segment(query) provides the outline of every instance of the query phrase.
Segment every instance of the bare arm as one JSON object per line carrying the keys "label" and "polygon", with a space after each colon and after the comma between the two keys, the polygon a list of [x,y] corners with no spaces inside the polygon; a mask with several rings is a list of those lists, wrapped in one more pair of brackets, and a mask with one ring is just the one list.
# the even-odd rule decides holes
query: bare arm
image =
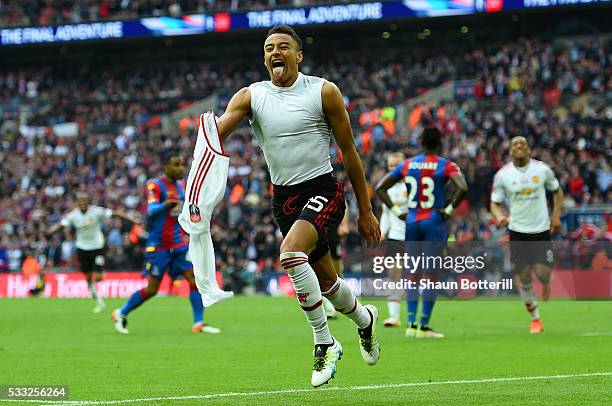
{"label": "bare arm", "polygon": [[380,229],[378,221],[372,212],[371,204],[369,200],[363,167],[357,151],[355,147],[349,116],[344,106],[344,102],[341,93],[337,86],[330,82],[325,82],[322,91],[322,103],[325,114],[333,132],[336,141],[342,153],[345,170],[355,192],[357,198],[359,209],[358,229],[363,237],[371,244],[380,241]]}
{"label": "bare arm", "polygon": [[451,203],[453,208],[458,207],[463,200],[467,192],[468,188],[465,178],[462,173],[455,173],[450,177],[450,181],[454,184],[455,190],[451,199]]}
{"label": "bare arm", "polygon": [[494,178],[491,196],[490,210],[499,228],[506,227],[509,223],[509,218],[505,215],[503,210],[502,203],[504,201],[506,194],[505,188],[503,184],[502,178],[500,174],[501,170],[496,173]]}
{"label": "bare arm", "polygon": [[509,223],[509,219],[505,216],[503,211],[502,204],[491,201],[491,203],[490,210],[494,217],[497,223],[498,228],[499,227],[506,227]]}
{"label": "bare arm", "polygon": [[376,186],[375,190],[377,195],[386,206],[391,209],[393,206],[393,202],[388,194],[388,190],[400,180],[392,175],[393,174],[389,173],[380,180]]}
{"label": "bare arm", "polygon": [[116,217],[127,221],[132,223],[139,224],[140,224],[140,221],[137,219],[133,217],[132,217],[125,213],[121,211],[115,211],[117,210],[113,211],[112,217]]}
{"label": "bare arm", "polygon": [[249,88],[245,87],[238,91],[231,99],[224,114],[217,120],[219,135],[222,141],[228,138],[244,118],[251,115],[251,96]]}
{"label": "bare arm", "polygon": [[564,195],[560,186],[554,193],[553,200],[553,208],[551,216],[551,231],[555,233],[561,231],[561,224],[560,219],[562,208]]}
{"label": "bare arm", "polygon": [[59,230],[59,229],[63,228],[63,226],[60,221],[52,226],[47,230],[47,234],[49,235],[53,234]]}

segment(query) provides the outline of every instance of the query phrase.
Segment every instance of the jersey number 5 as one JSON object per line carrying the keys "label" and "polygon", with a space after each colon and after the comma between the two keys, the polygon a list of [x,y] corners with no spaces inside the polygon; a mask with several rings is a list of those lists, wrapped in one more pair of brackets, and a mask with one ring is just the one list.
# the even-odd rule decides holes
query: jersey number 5
{"label": "jersey number 5", "polygon": [[404,179],[405,183],[409,185],[408,207],[411,209],[417,208],[419,204],[422,209],[429,209],[433,207],[435,202],[434,189],[434,180],[430,177],[426,176],[421,178],[421,193],[424,199],[419,201],[415,200],[417,192],[418,187],[417,178],[410,176],[406,176]]}

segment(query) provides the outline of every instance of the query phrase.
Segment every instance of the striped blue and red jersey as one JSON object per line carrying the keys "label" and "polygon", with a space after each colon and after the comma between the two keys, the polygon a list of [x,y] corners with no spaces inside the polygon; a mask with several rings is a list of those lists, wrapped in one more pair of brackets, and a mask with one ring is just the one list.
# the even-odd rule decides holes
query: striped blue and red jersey
{"label": "striped blue and red jersey", "polygon": [[406,184],[408,195],[408,211],[406,221],[408,223],[417,222],[431,218],[434,211],[445,207],[444,187],[452,175],[460,172],[460,170],[454,162],[440,156],[420,154],[405,160],[392,171],[392,176],[402,180]]}
{"label": "striped blue and red jersey", "polygon": [[[148,219],[147,226],[148,236],[146,244],[146,252],[151,252],[162,250],[177,249],[188,245],[185,232],[181,228],[178,222],[178,217],[181,211],[185,196],[185,189],[182,181],[173,182],[164,177],[153,179],[147,182],[147,209]],[[163,204],[168,199],[176,199],[181,203],[169,211]]]}

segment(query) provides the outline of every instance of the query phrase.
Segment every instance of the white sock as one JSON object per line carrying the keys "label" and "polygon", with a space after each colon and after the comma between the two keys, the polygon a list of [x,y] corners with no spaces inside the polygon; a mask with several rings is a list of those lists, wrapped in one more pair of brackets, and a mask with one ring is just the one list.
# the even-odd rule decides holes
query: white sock
{"label": "white sock", "polygon": [[342,278],[338,277],[335,283],[328,291],[323,293],[333,304],[337,311],[341,312],[354,321],[358,328],[362,329],[368,327],[371,321],[371,317],[368,311],[357,299],[355,295],[349,286]]}
{"label": "white sock", "polygon": [[335,312],[335,308],[334,308],[332,303],[325,297],[323,297],[323,306],[326,313],[333,313],[334,310]]}
{"label": "white sock", "polygon": [[285,252],[280,255],[281,265],[288,274],[292,282],[296,295],[297,300],[313,330],[314,340],[314,344],[332,344],[333,340],[329,331],[327,323],[327,318],[322,304],[323,302],[318,280],[314,271],[308,262],[308,257],[305,253],[299,252]]}
{"label": "white sock", "polygon": [[389,316],[390,318],[399,319],[400,315],[400,301],[390,300],[388,302],[388,308]]}
{"label": "white sock", "polygon": [[96,299],[97,304],[103,306],[104,304],[104,302],[102,298],[98,295],[96,287],[96,282],[92,281],[90,281],[88,285],[89,285],[89,289],[91,293],[95,301]]}
{"label": "white sock", "polygon": [[535,290],[532,284],[522,284],[520,290],[519,288],[521,298],[522,298],[526,306],[527,310],[531,315],[532,320],[536,320],[540,319],[539,308],[536,299],[536,295]]}

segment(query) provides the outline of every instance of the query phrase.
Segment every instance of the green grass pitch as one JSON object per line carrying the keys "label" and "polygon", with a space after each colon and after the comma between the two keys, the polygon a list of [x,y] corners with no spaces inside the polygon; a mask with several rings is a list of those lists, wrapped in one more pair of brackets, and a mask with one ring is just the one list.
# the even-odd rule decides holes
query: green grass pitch
{"label": "green grass pitch", "polygon": [[[187,298],[153,298],[130,315],[128,336],[116,334],[110,319],[110,309],[120,306],[123,300],[110,300],[108,311],[99,315],[92,314],[93,300],[49,299],[0,299],[0,384],[69,384],[71,401],[91,400],[100,401],[148,399],[124,404],[190,405],[195,404],[335,404],[544,404],[548,405],[609,404],[612,398],[612,302],[586,302],[552,301],[541,306],[546,332],[540,336],[528,335],[529,318],[520,301],[437,302],[431,325],[446,334],[448,338],[433,340],[404,338],[403,329],[383,329],[381,324],[387,310],[385,301],[374,301],[381,311],[381,323],[378,330],[382,349],[380,364],[370,367],[361,360],[354,324],[344,317],[330,321],[331,332],[344,346],[344,355],[335,378],[321,390],[310,388],[312,337],[303,315],[293,299],[264,297],[236,298],[213,307],[206,312],[207,322],[224,330],[219,336],[191,334],[191,310]],[[535,379],[495,381],[491,378],[548,377]],[[609,373],[597,376],[558,377],[591,373]],[[418,384],[385,387],[386,384]],[[487,380],[483,382],[459,382],[471,380]],[[225,394],[206,398],[202,395]],[[280,391],[275,393],[252,392]]]}

